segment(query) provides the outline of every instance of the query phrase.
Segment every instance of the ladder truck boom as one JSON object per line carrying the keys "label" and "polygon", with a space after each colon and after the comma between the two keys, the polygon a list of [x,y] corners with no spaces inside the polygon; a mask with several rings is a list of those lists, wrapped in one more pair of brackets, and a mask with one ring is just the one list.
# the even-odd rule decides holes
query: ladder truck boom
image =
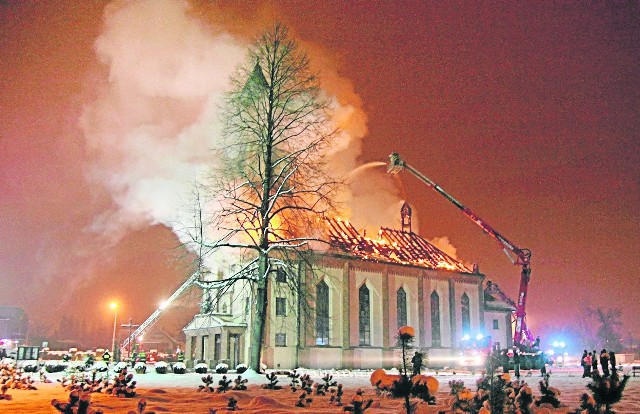
{"label": "ladder truck boom", "polygon": [[515,330],[513,339],[515,344],[521,345],[524,339],[531,341],[535,340],[527,327],[525,319],[526,313],[526,302],[531,270],[530,262],[531,256],[531,250],[518,247],[501,234],[494,229],[486,222],[473,212],[449,194],[436,183],[405,162],[397,153],[392,153],[389,157],[389,163],[386,171],[391,174],[396,174],[405,169],[409,171],[421,181],[426,184],[448,200],[458,208],[465,215],[480,227],[482,231],[490,235],[493,239],[497,241],[503,251],[512,263],[512,264],[521,266],[521,275],[519,291],[515,315]]}
{"label": "ladder truck boom", "polygon": [[177,298],[199,278],[200,272],[196,271],[164,302],[162,306],[154,311],[150,317],[146,320],[128,337],[122,343],[121,349],[127,349],[131,341],[143,334],[155,324],[161,315],[163,311],[171,302]]}

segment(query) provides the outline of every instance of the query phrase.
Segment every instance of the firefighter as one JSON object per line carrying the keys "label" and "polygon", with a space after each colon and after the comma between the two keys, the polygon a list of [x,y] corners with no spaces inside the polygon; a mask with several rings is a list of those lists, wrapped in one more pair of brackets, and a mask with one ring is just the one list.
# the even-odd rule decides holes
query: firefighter
{"label": "firefighter", "polygon": [[147,362],[147,358],[146,351],[145,351],[141,349],[138,354],[138,358],[140,362],[145,363]]}
{"label": "firefighter", "polygon": [[109,365],[111,358],[111,356],[108,349],[106,349],[103,354],[102,356],[102,360],[108,365]]}
{"label": "firefighter", "polygon": [[181,363],[185,363],[184,362],[185,355],[183,351],[178,347],[177,352],[177,362]]}
{"label": "firefighter", "polygon": [[520,362],[521,357],[520,353],[518,349],[514,347],[513,359],[514,367],[514,374],[518,381],[520,378]]}
{"label": "firefighter", "polygon": [[412,375],[415,376],[420,375],[423,363],[423,356],[421,352],[417,351],[416,351],[411,361],[413,365],[413,370]]}

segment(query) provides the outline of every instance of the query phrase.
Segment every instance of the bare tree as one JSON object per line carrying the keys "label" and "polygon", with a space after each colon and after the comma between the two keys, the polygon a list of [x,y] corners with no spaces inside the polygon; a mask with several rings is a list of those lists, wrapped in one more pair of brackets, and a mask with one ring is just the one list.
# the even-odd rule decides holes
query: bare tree
{"label": "bare tree", "polygon": [[254,297],[253,322],[250,327],[249,366],[258,372],[267,316],[267,303],[270,279],[276,275],[276,270],[290,268],[292,264],[308,247],[309,242],[316,239],[314,232],[323,214],[334,210],[333,199],[339,184],[327,174],[324,156],[337,132],[328,120],[329,101],[321,96],[317,78],[310,72],[308,58],[289,37],[285,27],[277,23],[273,29],[261,36],[249,53],[248,61],[233,78],[233,89],[227,96],[224,117],[225,122],[223,146],[218,151],[219,166],[212,173],[208,183],[212,202],[216,204],[207,220],[207,225],[217,229],[215,240],[202,240],[202,234],[192,240],[202,246],[205,254],[229,248],[247,259],[232,274],[214,282],[219,294],[239,282],[250,283]]}
{"label": "bare tree", "polygon": [[596,318],[599,325],[597,329],[596,336],[603,347],[611,351],[611,350],[618,351],[621,347],[621,336],[618,331],[622,325],[621,316],[622,318],[622,313],[621,309],[587,308],[589,316]]}

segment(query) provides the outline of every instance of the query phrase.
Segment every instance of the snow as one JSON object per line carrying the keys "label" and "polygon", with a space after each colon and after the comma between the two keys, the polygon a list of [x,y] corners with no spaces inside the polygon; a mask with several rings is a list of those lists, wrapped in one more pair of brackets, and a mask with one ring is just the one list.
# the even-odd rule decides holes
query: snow
{"label": "snow", "polygon": [[[138,401],[143,398],[147,401],[146,412],[153,411],[157,413],[200,413],[209,414],[212,408],[223,414],[230,397],[234,397],[241,411],[248,414],[259,413],[271,414],[280,413],[341,413],[343,409],[329,403],[329,396],[314,396],[309,408],[295,407],[301,392],[292,392],[288,386],[290,381],[285,375],[280,375],[278,384],[284,387],[279,390],[270,390],[259,387],[268,382],[264,376],[249,370],[241,375],[248,380],[248,391],[231,391],[221,394],[196,391],[202,383],[203,375],[194,373],[175,374],[170,371],[166,374],[157,374],[150,364],[145,374],[133,374],[137,384],[137,396],[133,398],[120,398],[99,393],[91,394],[91,409],[100,409],[106,413],[120,413],[137,412]],[[50,403],[53,398],[67,402],[69,393],[57,381],[65,373],[55,373],[46,375],[53,383],[36,382],[37,390],[9,390],[12,400],[0,400],[0,413],[57,413]],[[335,381],[344,385],[343,403],[348,404],[358,388],[363,390],[365,399],[374,398],[373,406],[367,410],[366,414],[403,413],[402,401],[376,395],[375,389],[369,384],[370,371],[323,371],[298,369],[300,374],[308,373],[315,382],[323,383],[321,378],[329,372]],[[578,407],[581,394],[587,391],[585,387],[589,380],[581,377],[581,367],[553,369],[549,385],[561,389],[560,399],[564,406],[558,408],[535,408],[535,414],[566,413],[575,411]],[[439,380],[440,386],[437,395],[437,406],[419,403],[417,413],[434,413],[448,409],[446,402],[450,398],[448,382],[452,380],[463,380],[469,389],[476,390],[475,384],[480,375],[464,372],[426,372]],[[617,414],[640,414],[640,378],[631,377],[626,387],[622,401],[613,407]],[[534,396],[539,396],[538,383],[541,379],[538,370],[521,377],[534,389]],[[223,374],[211,373],[216,387]],[[238,374],[226,373],[227,379],[236,379]],[[629,365],[624,367],[624,373],[632,370]],[[39,374],[30,374],[35,380]]]}

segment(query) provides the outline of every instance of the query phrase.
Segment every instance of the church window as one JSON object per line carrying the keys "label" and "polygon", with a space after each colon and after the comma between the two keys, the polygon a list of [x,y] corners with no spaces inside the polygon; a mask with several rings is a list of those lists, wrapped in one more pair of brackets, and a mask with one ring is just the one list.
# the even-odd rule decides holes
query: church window
{"label": "church window", "polygon": [[398,328],[402,327],[407,325],[407,299],[405,290],[401,287],[397,292],[397,322]]}
{"label": "church window", "polygon": [[431,319],[432,347],[441,347],[441,337],[440,314],[440,299],[438,293],[435,291],[433,291],[430,297],[431,313]]}
{"label": "church window", "polygon": [[286,316],[286,298],[277,297],[276,300],[276,316]]}
{"label": "church window", "polygon": [[286,333],[276,333],[275,336],[275,346],[278,347],[286,347]]}
{"label": "church window", "polygon": [[364,346],[371,345],[370,306],[370,294],[369,290],[366,285],[363,284],[359,290],[359,344]]}
{"label": "church window", "polygon": [[329,345],[329,286],[323,281],[322,281],[316,285],[316,345]]}
{"label": "church window", "polygon": [[464,293],[461,299],[461,305],[462,327],[462,335],[470,335],[470,303],[468,295]]}
{"label": "church window", "polygon": [[277,269],[276,270],[276,282],[281,283],[286,283],[287,281],[287,275],[285,271],[285,270],[279,268]]}

